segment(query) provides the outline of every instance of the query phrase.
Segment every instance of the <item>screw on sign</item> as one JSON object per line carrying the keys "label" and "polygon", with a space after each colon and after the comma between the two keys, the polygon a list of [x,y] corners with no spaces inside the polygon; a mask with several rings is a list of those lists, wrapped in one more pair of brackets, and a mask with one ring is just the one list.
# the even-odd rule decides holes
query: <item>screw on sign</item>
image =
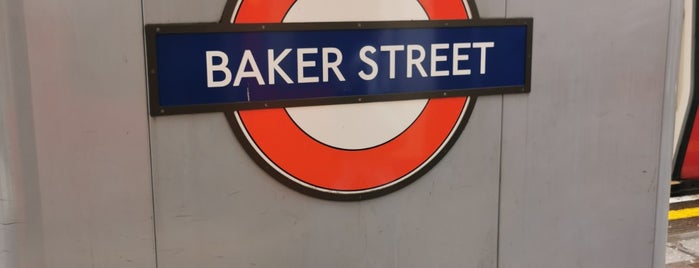
{"label": "screw on sign", "polygon": [[204,112],[224,112],[237,138],[257,164],[282,183],[300,192],[324,199],[341,200],[361,200],[387,194],[411,183],[430,170],[447,152],[461,134],[474,107],[478,95],[529,92],[531,56],[532,19],[470,20],[477,17],[476,5],[471,1],[451,0],[402,0],[362,1],[276,0],[229,0],[219,24],[146,25],[149,69],[152,65],[158,71],[148,76],[152,115]]}

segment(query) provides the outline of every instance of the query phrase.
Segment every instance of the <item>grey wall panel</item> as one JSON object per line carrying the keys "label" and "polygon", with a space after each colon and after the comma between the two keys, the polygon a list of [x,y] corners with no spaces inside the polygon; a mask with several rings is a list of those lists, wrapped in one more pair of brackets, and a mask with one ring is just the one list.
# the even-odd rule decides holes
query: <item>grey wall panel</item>
{"label": "grey wall panel", "polygon": [[267,175],[251,161],[234,138],[223,116],[219,114],[172,116],[153,119],[156,216],[159,264],[164,267],[450,267],[496,267],[499,136],[491,133],[499,133],[500,97],[494,96],[480,99],[471,122],[448,156],[423,178],[396,193],[373,200],[349,203],[325,201],[304,196],[285,187]]}
{"label": "grey wall panel", "polygon": [[26,0],[23,4],[28,64],[25,72],[29,82],[16,90],[30,99],[18,98],[19,110],[30,107],[29,120],[22,120],[19,131],[24,131],[18,138],[20,145],[34,145],[20,150],[33,150],[21,161],[21,165],[34,165],[36,173],[22,174],[24,203],[19,205],[26,220],[18,248],[31,259],[45,262],[25,263],[22,267],[155,267],[146,105],[145,92],[141,5],[140,1],[85,1],[77,0],[53,2]]}
{"label": "grey wall panel", "polygon": [[505,17],[506,5],[506,0],[479,0],[481,1],[476,0],[476,5],[478,9],[481,18],[501,18]]}
{"label": "grey wall panel", "polygon": [[38,172],[34,126],[25,22],[24,2],[20,0],[2,1],[3,7],[0,11],[2,25],[0,29],[3,40],[0,45],[0,64],[4,69],[0,74],[0,115],[3,125],[0,131],[4,137],[1,142],[4,177],[0,178],[2,185],[2,223],[2,233],[5,245],[2,252],[6,254],[0,265],[4,267],[45,267],[44,254],[41,200]]}
{"label": "grey wall panel", "polygon": [[669,26],[667,50],[665,89],[664,89],[660,147],[659,154],[658,191],[656,203],[656,209],[653,268],[658,268],[665,267],[666,244],[668,233],[668,214],[669,206],[668,201],[670,196],[671,186],[667,182],[671,176],[674,163],[674,144],[676,116],[676,112],[678,105],[678,91],[681,78],[680,71],[683,68],[681,63],[682,37],[684,20],[687,15],[693,17],[693,10],[689,9],[685,10],[685,2],[691,3],[691,1],[677,0],[672,0],[670,6]]}
{"label": "grey wall panel", "polygon": [[[163,267],[445,267],[496,267],[500,142],[501,96],[492,96],[479,99],[470,123],[448,155],[425,177],[397,192],[381,198],[360,202],[331,202],[304,196],[280,184],[255,165],[235,139],[222,114],[183,115],[151,118],[158,262]],[[169,14],[156,10],[167,1],[146,0],[146,22],[179,21],[192,21],[186,7]],[[198,21],[211,21],[213,12],[206,11]],[[221,6],[212,4],[210,8],[218,11]]]}
{"label": "grey wall panel", "polygon": [[658,178],[661,117],[664,89],[669,1],[592,1],[508,0],[508,17],[526,16],[535,18],[532,94],[505,97],[504,108],[503,134],[500,267],[652,267]]}
{"label": "grey wall panel", "polygon": [[[18,206],[23,203],[24,196],[17,191],[24,178],[21,178],[21,159],[18,145],[19,119],[18,106],[29,103],[26,98],[21,103],[17,94],[18,88],[26,89],[25,85],[28,80],[26,68],[27,64],[23,23],[23,12],[14,13],[9,10],[23,10],[21,2],[17,1],[0,1],[0,60],[0,101],[0,267],[18,267],[20,262],[18,246],[18,238],[20,233],[21,225],[26,222],[26,217],[20,215]],[[40,264],[40,257],[39,260],[33,264]]]}
{"label": "grey wall panel", "polygon": [[163,1],[143,0],[143,10],[145,15],[146,23],[186,23],[209,22],[218,22],[221,18],[227,0],[205,0],[201,1],[181,0]]}

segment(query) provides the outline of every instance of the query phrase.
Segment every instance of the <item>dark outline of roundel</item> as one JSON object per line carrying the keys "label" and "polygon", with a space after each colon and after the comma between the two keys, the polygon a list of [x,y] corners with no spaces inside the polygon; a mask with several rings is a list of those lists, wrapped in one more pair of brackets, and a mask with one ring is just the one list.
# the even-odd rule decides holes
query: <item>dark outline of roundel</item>
{"label": "dark outline of roundel", "polygon": [[[503,19],[480,19],[474,0],[416,0],[430,20],[423,21],[399,21],[296,23],[281,23],[297,0],[275,0],[273,5],[265,5],[266,0],[228,0],[219,23],[157,24],[145,25],[149,100],[151,116],[191,113],[223,112],[238,141],[257,165],[282,184],[304,194],[323,199],[339,201],[357,201],[378,197],[398,190],[415,181],[428,172],[445,156],[461,135],[470,118],[478,96],[483,95],[518,93],[529,93],[531,84],[532,34],[533,18]],[[410,94],[395,94],[355,97],[323,98],[304,100],[289,100],[253,103],[242,103],[161,107],[159,102],[158,71],[155,42],[157,34],[200,33],[301,30],[365,29],[479,26],[502,26],[507,25],[527,26],[525,80],[523,86],[499,87]],[[408,128],[394,138],[376,146],[360,149],[341,149],[321,142],[304,131],[287,112],[286,107],[348,103],[394,101],[408,99],[428,99],[421,112]],[[279,133],[284,134],[287,141],[280,141]],[[400,157],[383,157],[387,155]]]}
{"label": "dark outline of roundel", "polygon": [[[231,128],[237,138],[248,154],[256,163],[259,166],[279,182],[299,192],[322,199],[340,201],[356,201],[374,198],[388,194],[398,190],[410,184],[420,178],[429,171],[445,156],[461,135],[467,124],[476,103],[477,96],[463,96],[464,100],[465,110],[462,107],[462,113],[450,132],[441,143],[440,148],[436,154],[433,153],[419,165],[414,168],[418,171],[414,170],[406,174],[414,173],[394,184],[387,187],[358,194],[344,194],[315,190],[293,181],[275,169],[261,154],[266,154],[260,148],[259,152],[252,144],[254,141],[246,135],[246,126],[240,126],[241,123],[246,124],[242,120],[239,122],[235,111],[225,111],[224,113]],[[227,24],[236,19],[231,17],[233,16],[236,8],[239,3],[235,0],[229,0],[223,13],[220,23]],[[478,19],[478,12],[474,0],[468,0],[471,18],[467,19]],[[282,17],[282,22],[283,19],[296,1],[293,1]],[[422,2],[418,2],[431,20],[430,14],[425,8]],[[464,12],[469,16],[467,8],[461,0],[457,0],[462,3]],[[371,188],[380,188],[382,185]],[[236,18],[240,13],[236,13]],[[272,163],[274,161],[268,158]],[[422,115],[423,110],[418,118]],[[246,0],[238,0],[242,2]]]}

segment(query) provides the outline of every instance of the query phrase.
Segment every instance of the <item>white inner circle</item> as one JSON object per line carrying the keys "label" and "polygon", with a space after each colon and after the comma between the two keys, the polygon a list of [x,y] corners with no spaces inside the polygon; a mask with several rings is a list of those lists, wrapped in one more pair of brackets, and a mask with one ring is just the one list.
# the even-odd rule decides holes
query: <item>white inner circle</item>
{"label": "white inner circle", "polygon": [[[427,103],[426,99],[370,103],[316,106],[287,108],[287,112],[300,128],[313,138],[327,145],[344,149],[362,149],[376,146],[391,140],[407,129],[419,115]],[[298,0],[285,17],[284,22],[361,21],[402,20],[427,20],[428,18],[418,1],[411,0],[378,1],[372,0]]]}

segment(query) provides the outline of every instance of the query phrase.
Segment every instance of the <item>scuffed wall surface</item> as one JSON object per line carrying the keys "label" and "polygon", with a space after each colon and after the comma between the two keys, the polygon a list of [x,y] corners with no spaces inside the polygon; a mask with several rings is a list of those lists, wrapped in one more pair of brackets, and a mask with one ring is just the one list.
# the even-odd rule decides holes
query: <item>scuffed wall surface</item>
{"label": "scuffed wall surface", "polygon": [[10,4],[20,8],[8,8],[22,27],[14,28],[23,38],[10,40],[24,51],[24,63],[20,60],[12,65],[22,84],[14,85],[18,129],[10,144],[18,146],[11,157],[18,169],[10,169],[20,183],[13,191],[23,200],[16,207],[20,216],[17,253],[26,261],[20,267],[34,268],[119,267],[150,268],[155,267],[149,151],[146,107],[141,5],[141,1],[84,1],[76,0],[53,2],[28,0],[22,1],[10,0]]}
{"label": "scuffed wall surface", "polygon": [[666,48],[670,1],[635,0],[631,1],[595,1],[507,0],[507,17],[535,17],[532,94],[519,96],[506,96],[504,103],[501,210],[500,263],[502,268],[517,267],[651,267],[653,260],[662,109],[666,66]]}

